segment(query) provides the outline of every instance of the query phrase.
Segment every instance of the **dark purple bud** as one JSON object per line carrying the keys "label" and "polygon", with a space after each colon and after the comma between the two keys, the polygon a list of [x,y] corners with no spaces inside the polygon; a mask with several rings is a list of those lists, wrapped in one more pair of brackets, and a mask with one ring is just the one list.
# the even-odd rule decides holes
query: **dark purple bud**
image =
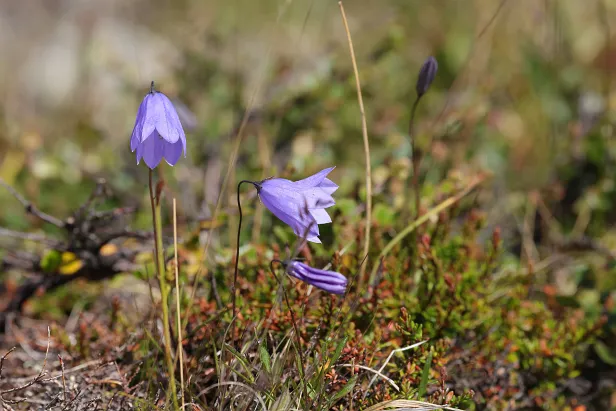
{"label": "dark purple bud", "polygon": [[333,294],[344,294],[346,290],[347,280],[343,275],[337,272],[313,268],[301,262],[295,261],[285,261],[283,263],[287,269],[287,273],[292,276],[311,285]]}
{"label": "dark purple bud", "polygon": [[420,69],[416,85],[416,90],[418,98],[425,94],[433,81],[437,72],[438,68],[438,64],[436,60],[433,56],[429,56],[425,61]]}

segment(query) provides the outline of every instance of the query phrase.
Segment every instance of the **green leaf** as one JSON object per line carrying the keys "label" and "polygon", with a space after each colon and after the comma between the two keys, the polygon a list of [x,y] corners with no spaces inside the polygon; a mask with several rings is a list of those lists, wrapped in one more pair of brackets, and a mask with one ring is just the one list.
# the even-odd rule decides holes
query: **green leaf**
{"label": "green leaf", "polygon": [[272,372],[271,371],[271,360],[268,352],[266,348],[262,343],[259,347],[259,354],[261,362],[268,373]]}
{"label": "green leaf", "polygon": [[285,411],[291,409],[290,404],[291,406],[291,397],[288,390],[285,389],[282,393],[276,400],[270,409],[272,411]]}
{"label": "green leaf", "polygon": [[358,375],[354,375],[345,385],[345,386],[332,397],[330,404],[333,405],[335,402],[344,397],[352,391],[357,381]]}
{"label": "green leaf", "polygon": [[422,375],[418,391],[418,395],[420,399],[421,398],[425,395],[431,367],[432,357],[432,351],[429,352],[426,362],[422,371]]}
{"label": "green leaf", "polygon": [[597,354],[605,363],[609,365],[616,366],[616,353],[612,352],[602,341],[598,341],[594,343],[594,348]]}
{"label": "green leaf", "polygon": [[230,345],[225,342],[224,346],[240,363],[246,372],[246,375],[236,371],[236,374],[242,377],[247,381],[254,384],[254,377],[251,372],[251,369],[248,362],[243,355]]}
{"label": "green leaf", "polygon": [[54,250],[50,250],[45,253],[41,260],[40,266],[44,272],[49,273],[55,273],[62,263],[62,255],[60,251]]}
{"label": "green leaf", "polygon": [[331,358],[330,365],[334,365],[339,358],[343,349],[347,342],[347,337],[345,336],[337,345],[333,355]]}

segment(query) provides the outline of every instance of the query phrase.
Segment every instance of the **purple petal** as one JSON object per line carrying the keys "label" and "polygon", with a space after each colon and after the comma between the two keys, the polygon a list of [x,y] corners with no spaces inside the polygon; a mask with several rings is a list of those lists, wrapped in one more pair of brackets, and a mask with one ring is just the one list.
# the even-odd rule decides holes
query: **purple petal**
{"label": "purple petal", "polygon": [[303,213],[302,214],[295,204],[290,204],[278,201],[276,197],[271,195],[267,192],[260,190],[259,195],[260,198],[265,207],[269,209],[276,217],[291,227],[296,235],[301,237],[306,235],[306,231],[310,228],[307,236],[307,240],[312,242],[319,243],[321,242],[318,237],[319,233],[318,226],[312,215]]}
{"label": "purple petal", "polygon": [[331,195],[332,194],[338,189],[338,185],[337,185],[330,180],[326,178],[317,186],[327,193]]}
{"label": "purple petal", "polygon": [[331,167],[323,170],[311,176],[301,180],[296,181],[295,183],[298,187],[307,188],[315,187],[319,185],[325,178],[335,167]]}
{"label": "purple petal", "polygon": [[176,143],[172,144],[165,141],[164,144],[164,157],[166,161],[170,166],[174,166],[177,162],[181,156],[183,147],[181,141],[177,141]]}
{"label": "purple petal", "polygon": [[142,103],[144,110],[142,115],[143,119],[143,123],[141,133],[141,140],[144,141],[156,130],[161,137],[170,143],[174,143],[185,136],[181,123],[173,105],[169,99],[162,93],[158,92],[146,94]]}
{"label": "purple petal", "polygon": [[146,105],[144,100],[139,106],[138,111],[135,122],[134,128],[132,133],[130,142],[131,152],[134,152],[141,140],[141,134],[143,126],[145,119]]}
{"label": "purple petal", "polygon": [[[313,243],[322,244],[322,242],[318,236],[318,234],[316,235],[310,235],[310,234],[306,237],[306,241],[313,242]],[[316,228],[316,225],[315,226]],[[318,228],[317,229],[318,231]]]}
{"label": "purple petal", "polygon": [[144,108],[142,115],[143,119],[141,127],[141,133],[140,138],[142,143],[147,140],[156,130],[157,117],[159,115],[154,108],[153,100],[154,94],[149,92],[144,98],[142,105]]}
{"label": "purple petal", "polygon": [[305,198],[309,209],[320,208],[327,208],[335,205],[335,201],[332,196],[320,188],[317,187],[304,190],[299,193],[300,198]]}
{"label": "purple petal", "polygon": [[284,179],[270,179],[261,183],[262,190],[277,198],[277,201],[291,208],[308,206],[308,209],[321,208],[326,208],[334,205],[335,202],[332,196],[320,188],[316,187],[312,188],[303,188],[294,183]]}
{"label": "purple petal", "polygon": [[167,141],[171,143],[175,143],[180,139],[180,135],[184,133],[179,117],[171,101],[162,93],[156,92],[151,100],[153,110],[156,114],[156,129],[161,136]]}
{"label": "purple petal", "polygon": [[143,158],[147,166],[151,169],[153,169],[159,164],[163,157],[164,151],[164,140],[162,139],[154,132],[151,136],[141,143],[137,148],[137,160],[139,164],[140,159]]}
{"label": "purple petal", "polygon": [[327,212],[323,209],[310,209],[309,211],[316,221],[318,225],[319,224],[331,223],[332,222],[331,218]]}

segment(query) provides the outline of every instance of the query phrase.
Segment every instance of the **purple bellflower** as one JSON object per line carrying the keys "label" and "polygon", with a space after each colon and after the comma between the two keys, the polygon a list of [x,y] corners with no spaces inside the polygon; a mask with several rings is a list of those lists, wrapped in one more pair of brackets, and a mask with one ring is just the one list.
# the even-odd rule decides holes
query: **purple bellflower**
{"label": "purple bellflower", "polygon": [[286,179],[278,178],[267,179],[256,184],[259,196],[263,204],[277,217],[292,228],[295,234],[301,237],[306,236],[306,240],[320,244],[318,224],[324,224],[332,221],[325,209],[336,204],[331,194],[337,190],[338,186],[326,177],[335,167],[330,167],[302,180],[294,182]]}
{"label": "purple bellflower", "polygon": [[155,169],[163,157],[169,165],[174,166],[183,152],[186,158],[186,139],[184,131],[176,110],[168,97],[154,89],[154,82],[152,82],[150,91],[144,98],[139,107],[130,143],[131,151],[136,153],[137,165],[142,158],[150,169]]}
{"label": "purple bellflower", "polygon": [[343,275],[337,272],[313,268],[304,263],[296,261],[283,262],[286,268],[286,272],[290,275],[300,280],[325,291],[334,294],[344,294],[346,290],[347,280]]}

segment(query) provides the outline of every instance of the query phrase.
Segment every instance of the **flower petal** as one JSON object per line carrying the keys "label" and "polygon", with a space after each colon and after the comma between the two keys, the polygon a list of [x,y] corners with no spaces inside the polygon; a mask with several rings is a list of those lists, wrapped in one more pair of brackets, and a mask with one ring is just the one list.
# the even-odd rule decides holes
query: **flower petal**
{"label": "flower petal", "polygon": [[306,241],[312,242],[318,244],[322,244],[322,242],[318,236],[314,235],[310,235],[306,237]]}
{"label": "flower petal", "polygon": [[333,271],[323,270],[317,269],[309,266],[303,263],[297,262],[294,267],[296,272],[300,274],[305,279],[311,281],[317,281],[322,283],[331,284],[347,284],[347,279],[341,274]]}
{"label": "flower petal", "polygon": [[271,195],[277,198],[277,202],[284,204],[288,207],[302,209],[307,206],[308,209],[319,208],[326,208],[334,205],[335,202],[332,196],[322,189],[318,187],[310,188],[303,188],[294,183],[284,179],[270,179],[261,183],[261,191],[267,192]]}
{"label": "flower petal", "polygon": [[327,193],[331,195],[332,194],[337,190],[339,186],[334,183],[330,180],[326,178],[317,186]]}
{"label": "flower petal", "polygon": [[342,274],[332,271],[316,269],[300,262],[294,261],[289,264],[287,272],[288,274],[298,279],[328,292],[336,294],[342,294],[346,291],[347,279]]}
{"label": "flower petal", "polygon": [[174,166],[177,162],[181,156],[183,147],[181,141],[178,141],[174,144],[164,141],[164,157],[166,161],[170,166]]}
{"label": "flower petal", "polygon": [[319,232],[318,226],[312,215],[308,214],[300,213],[295,204],[290,204],[283,202],[279,202],[277,198],[260,189],[259,196],[263,204],[279,219],[291,227],[296,235],[301,237],[305,235],[308,229],[307,240],[313,242],[318,243],[322,242],[318,239]]}
{"label": "flower petal", "polygon": [[163,157],[164,151],[164,140],[159,137],[155,131],[154,133],[137,147],[137,154],[138,162],[142,156],[146,164],[150,169],[154,169],[159,164]]}
{"label": "flower petal", "polygon": [[332,222],[331,218],[327,212],[323,209],[310,209],[309,211],[316,221],[318,225],[319,224],[331,223]]}
{"label": "flower petal", "polygon": [[140,138],[142,143],[147,140],[152,134],[156,129],[156,123],[157,115],[153,101],[154,93],[148,93],[144,98],[142,104],[143,108],[143,121],[141,127],[141,133]]}
{"label": "flower petal", "polygon": [[301,191],[299,194],[305,198],[309,209],[320,208],[327,208],[335,205],[335,201],[332,196],[320,188],[316,187]]}
{"label": "flower petal", "polygon": [[325,178],[336,166],[327,168],[311,176],[301,180],[295,181],[297,182],[293,183],[299,187],[305,188],[309,188],[318,186]]}
{"label": "flower petal", "polygon": [[144,100],[140,105],[137,113],[134,128],[132,133],[130,142],[131,152],[134,152],[141,141],[141,134],[143,126],[145,119],[146,105]]}
{"label": "flower petal", "polygon": [[156,129],[163,139],[171,143],[177,142],[180,138],[180,134],[184,134],[179,117],[171,101],[162,93],[156,91],[151,100],[152,108],[156,117]]}

